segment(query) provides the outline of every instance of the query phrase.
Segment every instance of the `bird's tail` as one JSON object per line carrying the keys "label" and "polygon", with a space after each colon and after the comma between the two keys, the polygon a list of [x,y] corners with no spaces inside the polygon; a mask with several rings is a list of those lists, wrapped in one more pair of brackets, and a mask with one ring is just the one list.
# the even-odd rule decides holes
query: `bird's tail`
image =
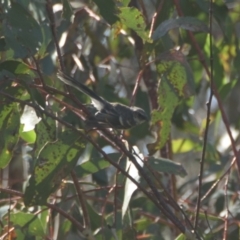
{"label": "bird's tail", "polygon": [[59,71],[57,75],[60,80],[66,84],[75,88],[92,98],[94,100],[99,101],[99,102],[104,104],[105,101],[93,91],[89,88],[80,82],[71,77],[60,71]]}

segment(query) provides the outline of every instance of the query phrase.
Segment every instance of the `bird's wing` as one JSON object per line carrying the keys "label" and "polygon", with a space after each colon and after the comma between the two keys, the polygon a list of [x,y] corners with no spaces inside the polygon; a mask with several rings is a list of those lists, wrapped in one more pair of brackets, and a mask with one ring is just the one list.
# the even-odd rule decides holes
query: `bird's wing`
{"label": "bird's wing", "polygon": [[117,114],[111,113],[113,112],[107,113],[102,112],[98,112],[95,114],[95,118],[100,122],[109,122],[114,120],[117,121],[114,119],[118,119],[119,115]]}

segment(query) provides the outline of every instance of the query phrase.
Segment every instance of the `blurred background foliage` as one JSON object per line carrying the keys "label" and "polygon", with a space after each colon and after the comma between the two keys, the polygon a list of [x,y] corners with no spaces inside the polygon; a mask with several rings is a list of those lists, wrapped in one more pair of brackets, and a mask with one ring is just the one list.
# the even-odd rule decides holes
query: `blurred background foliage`
{"label": "blurred background foliage", "polygon": [[[159,239],[239,239],[239,219],[240,215],[239,186],[240,159],[238,154],[240,117],[240,48],[240,2],[232,0],[220,1],[190,0],[117,0],[81,0],[43,1],[30,0],[13,1],[1,0],[0,55],[0,166],[1,170],[0,217],[1,239]],[[94,90],[98,94],[111,102],[118,102],[143,108],[152,120],[127,131],[84,131],[84,105],[91,100],[83,94],[62,84],[56,76],[59,68]],[[126,172],[139,183],[138,187],[126,176]],[[144,170],[137,171],[138,166],[144,166]],[[213,92],[211,105],[207,104]],[[169,209],[173,215],[166,215]],[[124,146],[120,140],[124,138]]]}

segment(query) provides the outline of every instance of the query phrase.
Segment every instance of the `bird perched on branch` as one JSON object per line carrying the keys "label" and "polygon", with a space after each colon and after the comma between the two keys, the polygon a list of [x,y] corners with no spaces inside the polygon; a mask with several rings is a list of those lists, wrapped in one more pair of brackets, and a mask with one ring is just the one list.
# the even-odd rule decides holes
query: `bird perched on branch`
{"label": "bird perched on branch", "polygon": [[105,128],[124,129],[128,129],[138,125],[148,120],[148,116],[144,110],[138,107],[133,106],[129,107],[120,103],[113,103],[109,102],[97,94],[86,86],[80,82],[62,72],[58,72],[58,77],[62,82],[75,88],[87,95],[91,98],[93,106],[91,106],[91,113],[94,107],[94,112],[93,116],[90,116],[86,121],[87,126],[92,128],[95,127]]}

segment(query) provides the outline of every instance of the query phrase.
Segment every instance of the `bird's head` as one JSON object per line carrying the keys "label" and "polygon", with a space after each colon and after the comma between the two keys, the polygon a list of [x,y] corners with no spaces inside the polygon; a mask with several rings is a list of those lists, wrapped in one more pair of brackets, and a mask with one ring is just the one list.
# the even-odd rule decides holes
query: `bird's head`
{"label": "bird's head", "polygon": [[137,107],[133,106],[135,107],[131,107],[133,111],[133,116],[136,123],[136,125],[137,125],[149,120],[149,118],[146,113],[142,108]]}

